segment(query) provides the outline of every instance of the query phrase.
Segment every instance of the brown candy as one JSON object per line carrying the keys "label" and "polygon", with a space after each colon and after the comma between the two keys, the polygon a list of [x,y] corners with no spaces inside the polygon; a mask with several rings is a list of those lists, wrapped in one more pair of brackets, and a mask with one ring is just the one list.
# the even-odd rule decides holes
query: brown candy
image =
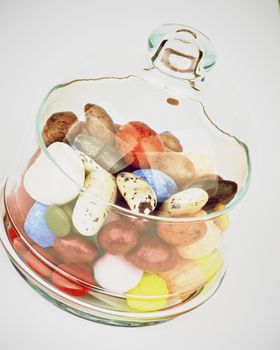
{"label": "brown candy", "polygon": [[108,113],[101,107],[97,105],[93,104],[86,104],[84,108],[87,124],[86,128],[90,135],[96,136],[102,140],[106,144],[112,145],[115,143],[115,139],[116,127]]}
{"label": "brown candy", "polygon": [[160,170],[172,178],[176,183],[180,189],[188,184],[195,176],[195,172],[193,163],[185,156],[179,153],[175,152],[162,152],[158,160],[158,161],[151,163],[151,168]]}
{"label": "brown candy", "polygon": [[141,240],[137,246],[132,252],[128,254],[128,259],[137,266],[142,269],[148,272],[155,272],[155,273],[167,271],[171,269],[176,265],[177,259],[177,254],[174,248],[169,246],[165,243],[155,236],[144,236]]}
{"label": "brown candy", "polygon": [[67,263],[79,264],[80,263],[91,263],[97,258],[98,254],[98,250],[94,243],[85,238],[81,236],[66,236],[68,237],[56,239],[53,247],[59,257]]}
{"label": "brown candy", "polygon": [[77,118],[75,114],[71,112],[60,112],[58,113],[54,113],[47,121],[42,131],[42,134],[43,140],[46,146],[48,146],[53,143],[59,141],[63,141],[70,127],[73,123],[77,121]]}
{"label": "brown candy", "polygon": [[178,138],[174,136],[171,132],[167,131],[164,132],[158,135],[166,148],[167,146],[167,149],[171,150],[175,152],[182,152],[183,150],[183,148]]}
{"label": "brown candy", "polygon": [[200,239],[205,235],[207,231],[207,227],[206,223],[202,221],[196,222],[159,222],[157,226],[157,232],[160,238],[167,243],[175,246],[178,245],[183,246],[192,244]]}
{"label": "brown candy", "polygon": [[219,175],[205,175],[190,182],[185,188],[199,188],[203,189],[208,193],[209,197],[208,201],[204,207],[204,209],[211,209],[219,203],[226,204],[230,202],[234,197],[237,191],[238,187],[236,183],[232,181],[222,179]]}
{"label": "brown candy", "polygon": [[134,226],[128,222],[122,220],[118,220],[107,224],[102,228],[98,234],[98,245],[102,248],[107,252],[113,255],[123,255],[127,253],[133,249],[136,245],[138,241],[138,233]]}

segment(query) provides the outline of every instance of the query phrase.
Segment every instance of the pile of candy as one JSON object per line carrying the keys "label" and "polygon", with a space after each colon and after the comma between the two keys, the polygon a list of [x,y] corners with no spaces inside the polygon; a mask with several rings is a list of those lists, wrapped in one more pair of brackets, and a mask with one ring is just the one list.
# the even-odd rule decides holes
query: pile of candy
{"label": "pile of candy", "polygon": [[7,223],[10,236],[16,251],[34,271],[51,282],[56,287],[68,294],[81,297],[98,288],[124,295],[129,308],[140,311],[154,311],[164,307],[168,299],[177,296],[184,300],[207,284],[221,268],[223,261],[220,251],[222,231],[228,227],[228,217],[224,215],[211,220],[182,221],[175,218],[203,216],[212,211],[221,210],[237,193],[237,184],[215,174],[203,156],[188,158],[184,153],[180,142],[170,131],[158,134],[147,125],[138,121],[132,121],[124,125],[115,124],[106,111],[99,106],[88,103],[85,107],[85,120],[80,122],[73,112],[55,113],[48,119],[42,131],[42,137],[48,152],[38,151],[30,161],[14,198],[8,198],[7,203],[13,222],[29,244],[29,250],[15,229]]}

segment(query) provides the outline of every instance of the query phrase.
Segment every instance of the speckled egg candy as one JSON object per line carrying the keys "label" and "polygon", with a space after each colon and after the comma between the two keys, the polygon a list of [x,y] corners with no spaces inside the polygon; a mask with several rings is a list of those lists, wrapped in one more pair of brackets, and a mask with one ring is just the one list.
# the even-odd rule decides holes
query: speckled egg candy
{"label": "speckled egg candy", "polygon": [[115,256],[108,253],[98,259],[93,268],[95,279],[98,284],[105,289],[118,293],[123,293],[137,286],[143,274],[143,270],[142,270],[128,261],[122,256]]}
{"label": "speckled egg candy", "polygon": [[134,171],[134,174],[142,178],[147,182],[148,182],[156,194],[158,202],[163,202],[178,191],[177,186],[175,182],[172,178],[161,171],[160,170],[152,169],[141,169]]}
{"label": "speckled egg candy", "polygon": [[56,239],[56,237],[53,233],[49,228],[45,220],[45,217],[48,206],[38,202],[35,202],[28,214],[26,220],[24,224],[24,228],[29,237],[42,248],[46,248],[47,247],[52,246]]}

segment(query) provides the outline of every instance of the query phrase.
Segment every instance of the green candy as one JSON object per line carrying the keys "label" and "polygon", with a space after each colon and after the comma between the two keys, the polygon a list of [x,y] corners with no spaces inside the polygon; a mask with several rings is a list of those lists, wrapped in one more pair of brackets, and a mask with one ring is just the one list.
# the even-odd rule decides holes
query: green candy
{"label": "green candy", "polygon": [[[62,207],[62,208],[66,213],[70,219],[72,223],[72,220],[73,208],[74,210],[73,205],[69,204],[67,204]],[[71,228],[73,233],[75,233],[80,234],[78,230],[77,230],[73,224],[72,225],[71,223]]]}
{"label": "green candy", "polygon": [[136,310],[143,312],[154,311],[159,310],[166,304],[169,293],[165,280],[157,274],[145,272],[142,277],[138,285],[134,288],[125,293],[126,294],[127,302],[128,306]]}
{"label": "green candy", "polygon": [[72,226],[71,220],[65,211],[57,206],[53,205],[49,206],[46,212],[45,216],[45,220],[48,226],[53,233],[58,237],[64,237],[68,235],[70,233]]}

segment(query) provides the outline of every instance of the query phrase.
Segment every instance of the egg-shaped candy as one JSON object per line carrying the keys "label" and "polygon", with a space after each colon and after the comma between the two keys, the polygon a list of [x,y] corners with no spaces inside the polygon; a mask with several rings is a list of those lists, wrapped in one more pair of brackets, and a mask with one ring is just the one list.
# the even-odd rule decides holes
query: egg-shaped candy
{"label": "egg-shaped candy", "polygon": [[56,237],[52,231],[49,228],[45,220],[45,217],[48,206],[38,202],[35,203],[30,210],[27,216],[24,224],[24,228],[29,237],[30,238],[41,247],[43,248],[47,247],[52,246],[56,239]]}
{"label": "egg-shaped candy", "polygon": [[165,280],[157,274],[145,272],[142,277],[138,285],[134,288],[125,293],[126,294],[127,302],[128,306],[135,310],[143,312],[154,311],[162,309],[166,303],[168,298],[169,292]]}
{"label": "egg-shaped candy", "polygon": [[67,236],[70,232],[72,227],[72,223],[69,217],[65,211],[59,207],[58,206],[52,205],[53,206],[49,206],[46,212],[45,219],[48,226],[54,234],[58,237],[63,237]]}
{"label": "egg-shaped candy", "polygon": [[98,245],[105,251],[113,255],[123,255],[127,253],[133,249],[136,245],[139,239],[139,235],[137,231],[133,225],[126,221],[122,220],[117,220],[119,221],[114,221],[105,225],[98,233]]}
{"label": "egg-shaped candy", "polygon": [[157,236],[147,236],[142,237],[136,248],[127,255],[128,259],[137,266],[142,269],[149,272],[161,272],[166,271],[173,268],[177,261],[177,254],[173,247],[168,246],[165,242],[161,241]]}
{"label": "egg-shaped candy", "polygon": [[170,177],[164,173],[159,170],[153,169],[140,169],[133,172],[139,177],[143,178],[153,189],[156,194],[158,203],[159,202],[163,202],[178,191],[177,186],[174,180]]}
{"label": "egg-shaped candy", "polygon": [[143,274],[143,270],[139,269],[139,268],[128,261],[125,257],[121,256],[115,256],[107,253],[96,261],[93,268],[95,279],[98,284],[105,289],[114,292],[119,293],[123,293],[137,286]]}
{"label": "egg-shaped candy", "polygon": [[178,217],[187,216],[193,214],[197,212],[206,204],[208,200],[208,196],[207,192],[199,188],[192,188],[187,190],[176,193],[170,197],[162,204],[158,213],[159,216]]}
{"label": "egg-shaped candy", "polygon": [[26,172],[24,178],[24,186],[29,195],[37,201],[46,205],[61,205],[69,202],[79,195],[80,189],[84,183],[85,172],[83,164],[81,160],[74,150],[67,144],[60,142],[54,142],[48,148],[48,152],[52,159],[49,158],[48,155],[42,152],[32,165]]}

